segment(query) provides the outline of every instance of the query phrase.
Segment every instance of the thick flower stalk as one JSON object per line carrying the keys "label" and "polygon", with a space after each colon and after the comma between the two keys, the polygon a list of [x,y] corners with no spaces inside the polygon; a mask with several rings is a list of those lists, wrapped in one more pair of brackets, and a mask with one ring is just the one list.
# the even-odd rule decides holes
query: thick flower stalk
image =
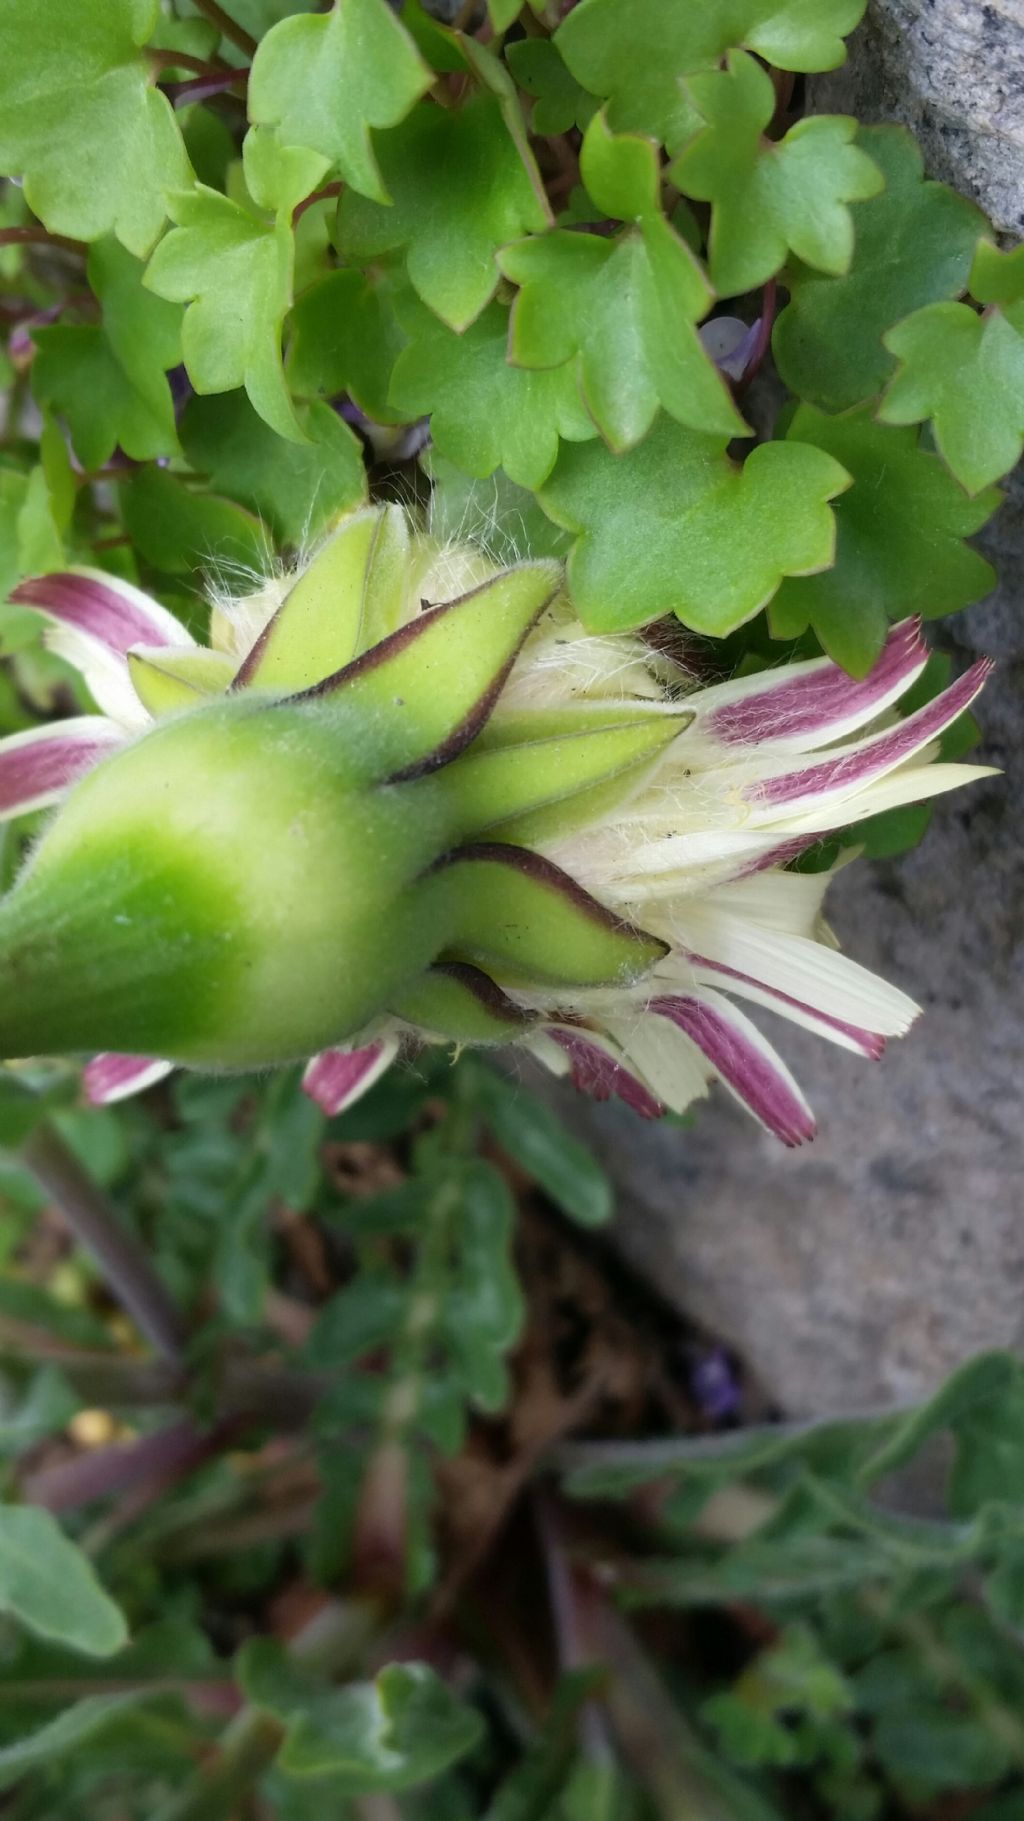
{"label": "thick flower stalk", "polygon": [[979,664],[930,704],[901,718],[895,708],[927,662],[916,623],[897,626],[869,677],[853,680],[825,658],[703,688],[639,636],[591,637],[575,618],[555,562],[495,564],[473,547],[441,548],[394,506],[353,514],[298,572],[212,610],[208,649],[141,591],[94,570],[50,575],[22,584],[14,596],[49,616],[51,645],[80,668],[101,711],[0,742],[0,812],[62,802],[0,910],[0,1051],[6,1057],[98,1051],[85,1076],[93,1099],[116,1099],[177,1066],[228,1071],[306,1061],[305,1088],[331,1113],[349,1104],[411,1043],[518,1044],[598,1098],[616,1094],[646,1116],[685,1108],[718,1078],[787,1145],[813,1136],[813,1115],[788,1069],[736,1000],[775,1012],[871,1059],[917,1015],[910,999],[840,953],[820,914],[830,875],[787,871],[787,863],[830,830],[967,783],[979,769],[935,762],[935,741],[984,683]]}

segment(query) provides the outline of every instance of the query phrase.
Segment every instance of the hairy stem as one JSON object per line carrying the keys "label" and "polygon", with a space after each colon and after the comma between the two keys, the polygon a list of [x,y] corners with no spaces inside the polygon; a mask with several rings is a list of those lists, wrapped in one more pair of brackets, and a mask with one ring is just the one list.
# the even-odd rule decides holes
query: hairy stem
{"label": "hairy stem", "polygon": [[20,1157],[64,1219],[79,1243],[89,1252],[99,1266],[108,1285],[151,1345],[164,1359],[177,1362],[181,1358],[184,1336],[183,1322],[141,1243],[123,1226],[111,1202],[89,1176],[51,1123],[42,1121],[21,1148]]}
{"label": "hairy stem", "polygon": [[[353,1565],[357,1584],[373,1588],[382,1598],[399,1599],[404,1585],[407,1558],[409,1442],[421,1409],[427,1383],[430,1349],[442,1311],[446,1261],[459,1211],[461,1185],[456,1177],[442,1173],[432,1187],[418,1236],[418,1250],[404,1323],[395,1337],[392,1352],[393,1381],[382,1407],[378,1442],[369,1458],[359,1499],[353,1535]],[[461,1140],[468,1140],[472,1119],[465,1107],[450,1111],[445,1125],[446,1149],[457,1154]]]}

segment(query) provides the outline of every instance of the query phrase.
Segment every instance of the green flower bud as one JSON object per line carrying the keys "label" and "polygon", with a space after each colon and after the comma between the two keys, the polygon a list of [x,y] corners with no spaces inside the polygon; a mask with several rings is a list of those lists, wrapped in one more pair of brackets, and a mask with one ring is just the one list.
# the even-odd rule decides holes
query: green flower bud
{"label": "green flower bud", "polygon": [[[91,771],[72,791],[0,912],[0,1045],[6,1055],[88,1048],[154,1052],[193,1066],[244,1067],[285,1062],[346,1040],[385,1015],[425,1018],[439,1035],[462,1036],[467,1008],[454,1005],[452,980],[427,982],[426,971],[438,960],[501,966],[507,979],[596,984],[628,978],[664,949],[625,930],[556,874],[524,871],[523,850],[498,844],[485,851],[465,847],[468,838],[631,769],[666,743],[674,723],[623,717],[570,734],[531,722],[527,737],[488,746],[479,740],[522,643],[561,585],[557,565],[531,562],[498,572],[461,598],[422,612],[327,677],[322,667],[339,653],[338,622],[365,570],[381,517],[362,514],[297,583],[241,666],[237,687],[211,699],[197,690],[209,680],[205,654],[128,653],[128,665],[140,700],[170,716]],[[478,1006],[477,1036],[488,1019]]]}
{"label": "green flower bud", "polygon": [[937,738],[967,707],[986,679],[984,663],[905,717],[897,705],[928,663],[917,623],[897,625],[869,676],[851,679],[824,658],[699,688],[638,635],[590,636],[574,617],[557,563],[494,564],[474,548],[441,549],[394,506],[353,514],[295,577],[213,610],[210,650],[198,647],[165,609],[129,585],[88,569],[32,579],[13,595],[48,614],[53,645],[81,668],[102,711],[0,741],[0,816],[61,802],[14,888],[0,904],[0,1055],[101,1050],[85,1072],[87,1093],[108,1100],[155,1080],[172,1065],[238,1069],[308,1058],[305,1089],[333,1113],[373,1083],[408,1041],[519,1045],[599,1099],[616,1093],[645,1116],[684,1108],[717,1078],[787,1145],[813,1136],[813,1115],[781,1058],[734,998],[768,1009],[871,1059],[917,1015],[912,1001],[837,952],[820,910],[829,875],[786,871],[793,856],[845,823],[961,785],[979,770],[933,762]]}

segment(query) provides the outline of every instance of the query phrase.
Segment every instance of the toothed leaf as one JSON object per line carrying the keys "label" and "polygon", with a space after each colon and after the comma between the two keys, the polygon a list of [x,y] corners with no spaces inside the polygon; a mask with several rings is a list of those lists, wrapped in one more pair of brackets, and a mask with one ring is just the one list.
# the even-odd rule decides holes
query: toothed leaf
{"label": "toothed leaf", "polygon": [[148,253],[167,215],[167,193],[188,184],[191,174],[178,123],[167,98],[153,88],[153,71],[142,49],[160,18],[159,0],[105,0],[98,7],[75,0],[0,0],[0,68],[3,72],[4,100],[0,118],[0,172],[23,177],[27,202],[50,231],[91,241],[111,232],[137,257]]}
{"label": "toothed leaf", "polygon": [[199,394],[220,393],[243,385],[255,409],[278,435],[293,441],[304,440],[282,373],[281,325],[292,300],[295,244],[290,212],[298,200],[313,188],[327,167],[319,153],[274,145],[272,137],[252,128],[243,149],[247,186],[260,213],[202,185],[173,199],[171,206],[176,225],[157,247],[146,273],[146,284],[159,295],[187,305],[182,330],[183,359],[194,387]]}
{"label": "toothed leaf", "polygon": [[854,675],[864,675],[882,647],[890,620],[915,612],[931,617],[956,611],[987,593],[996,578],[990,565],[962,540],[982,527],[999,502],[994,489],[968,500],[939,458],[920,447],[917,431],[876,424],[870,405],[834,418],[805,404],[797,410],[788,432],[789,446],[813,446],[838,460],[853,478],[853,485],[834,504],[837,534],[835,565],[821,574],[784,582],[768,611],[775,637],[794,638],[811,626],[825,650]]}
{"label": "toothed leaf", "polygon": [[507,44],[505,52],[506,61],[516,81],[534,99],[531,120],[532,132],[541,135],[558,135],[577,127],[584,131],[598,106],[596,98],[588,93],[570,72],[556,44],[548,38],[526,38]]}
{"label": "toothed leaf", "polygon": [[493,295],[500,276],[494,259],[497,248],[525,232],[543,232],[550,220],[532,158],[526,162],[509,131],[498,99],[479,93],[454,111],[424,101],[380,143],[380,163],[393,206],[385,208],[348,190],[342,197],[338,218],[339,243],[344,259],[361,264],[395,248],[406,247],[409,278],[423,301],[454,329],[463,330],[478,316]]}
{"label": "toothed leaf", "polygon": [[284,142],[312,148],[329,162],[352,188],[382,203],[389,199],[373,151],[370,129],[395,127],[430,86],[434,76],[385,0],[337,0],[326,16],[293,16],[274,26],[257,47],[248,84],[248,109],[252,122],[278,128]]}
{"label": "toothed leaf", "polygon": [[574,359],[584,401],[607,442],[615,449],[627,449],[644,437],[661,405],[691,427],[736,436],[746,430],[721,375],[705,351],[695,328],[712,301],[710,289],[694,254],[659,211],[660,175],[655,145],[637,137],[611,135],[602,116],[595,117],[587,131],[580,165],[594,204],[614,217],[638,223],[613,239],[564,229],[506,247],[499,256],[500,269],[521,288],[512,311],[510,358],[520,367],[548,369]]}
{"label": "toothed leaf", "polygon": [[966,287],[974,246],[986,223],[975,205],[942,184],[923,181],[923,160],[913,137],[902,127],[862,128],[856,142],[884,172],[887,187],[880,195],[853,205],[854,256],[847,274],[837,277],[822,276],[793,263],[786,277],[792,300],[777,320],[773,340],[774,356],[784,381],[798,396],[827,410],[841,411],[881,391],[896,363],[881,339],[891,325],[927,303],[958,296]]}
{"label": "toothed leaf", "polygon": [[827,503],[849,483],[845,472],[831,456],[795,442],[761,444],[740,468],[725,455],[725,441],[661,419],[641,445],[626,456],[615,456],[600,445],[565,448],[538,498],[551,517],[578,535],[568,564],[572,597],[586,624],[596,631],[623,630],[671,612],[696,630],[722,636],[748,619],[770,600],[784,576],[825,569],[834,555],[834,519]]}
{"label": "toothed leaf", "polygon": [[976,248],[969,279],[969,287],[972,295],[982,304],[1009,306],[1024,303],[1024,243],[1003,252],[990,241],[983,239]]}
{"label": "toothed leaf", "polygon": [[1015,307],[1016,317],[997,309],[982,317],[964,303],[950,302],[926,306],[889,331],[884,338],[886,348],[901,362],[883,397],[878,413],[885,423],[905,425],[930,420],[937,447],[955,475],[972,494],[989,485],[1016,465],[1024,445],[1024,303]]}
{"label": "toothed leaf", "polygon": [[436,1777],[477,1744],[483,1727],[479,1715],[459,1701],[430,1667],[415,1662],[390,1664],[371,1682],[351,1682],[337,1689],[298,1672],[273,1639],[256,1637],[244,1645],[239,1671],[249,1700],[275,1714],[287,1728],[279,1760],[283,1770],[296,1779],[329,1777],[331,1790],[340,1797],[407,1788]]}
{"label": "toothed leaf", "polygon": [[688,90],[706,125],[671,166],[670,178],[684,194],[713,205],[708,257],[711,281],[720,296],[737,296],[757,287],[781,268],[790,250],[813,268],[837,275],[848,270],[853,252],[853,221],[848,204],[877,194],[885,186],[882,172],[852,141],[858,127],[851,117],[814,117],[801,120],[778,142],[763,136],[776,110],[776,95],[770,76],[752,57],[738,51],[730,54],[727,70],[692,76]]}
{"label": "toothed leaf", "polygon": [[471,476],[484,479],[500,465],[515,483],[529,489],[541,485],[555,464],[560,439],[587,441],[597,433],[580,396],[573,362],[551,371],[532,372],[510,364],[507,355],[509,315],[504,307],[494,302],[462,335],[456,335],[427,311],[420,310],[412,341],[397,358],[389,394],[394,413],[407,419],[430,414],[433,446]]}
{"label": "toothed leaf", "polygon": [[730,48],[744,47],[780,68],[807,72],[832,69],[844,61],[843,37],[855,28],[864,10],[864,0],[742,0],[702,0],[700,5],[680,4],[680,0],[646,0],[641,16],[617,0],[581,0],[559,27],[554,40],[572,74],[590,93],[610,101],[613,126],[652,134],[674,151],[692,128],[692,110],[684,95],[682,78],[695,71],[713,68]]}
{"label": "toothed leaf", "polygon": [[331,399],[345,392],[366,415],[377,423],[402,422],[401,413],[390,406],[388,394],[395,361],[408,340],[394,309],[395,298],[410,289],[404,279],[386,271],[342,269],[331,272],[308,289],[297,301],[291,317],[290,340],[286,368],[290,390],[301,396]]}

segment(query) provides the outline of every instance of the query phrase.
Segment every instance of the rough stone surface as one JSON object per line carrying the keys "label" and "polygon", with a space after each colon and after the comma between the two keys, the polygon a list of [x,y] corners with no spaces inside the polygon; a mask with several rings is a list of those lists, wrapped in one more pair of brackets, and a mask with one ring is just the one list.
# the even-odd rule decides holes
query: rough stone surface
{"label": "rough stone surface", "polygon": [[979,202],[998,228],[1018,236],[1024,226],[1024,0],[870,0],[864,23],[851,39],[849,61],[841,69],[809,82],[810,107],[816,112],[849,112],[868,122],[900,120],[912,128],[920,140],[930,176],[949,182]]}
{"label": "rough stone surface", "polygon": [[1024,1345],[1024,488],[1019,486],[989,531],[987,547],[1004,577],[996,594],[943,628],[960,666],[982,651],[1000,660],[978,710],[986,741],[975,757],[1003,768],[1003,775],[939,803],[923,845],[895,862],[858,864],[844,874],[830,901],[830,918],[848,951],[916,995],[926,1016],[879,1064],[870,1064],[763,1016],[819,1112],[821,1133],[805,1151],[787,1153],[719,1093],[690,1129],[644,1126],[622,1110],[593,1108],[559,1085],[558,1107],[602,1156],[621,1189],[615,1239],[628,1260],[670,1299],[733,1344],[780,1406],[794,1413],[841,1410],[924,1394],[969,1353],[994,1345]]}

